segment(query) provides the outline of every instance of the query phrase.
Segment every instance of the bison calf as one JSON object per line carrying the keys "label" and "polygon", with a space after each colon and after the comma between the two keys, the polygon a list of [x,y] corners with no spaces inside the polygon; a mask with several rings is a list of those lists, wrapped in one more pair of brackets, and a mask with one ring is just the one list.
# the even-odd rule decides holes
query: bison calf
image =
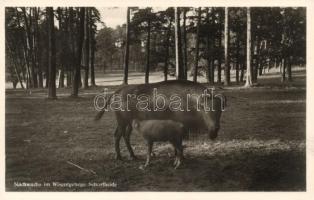
{"label": "bison calf", "polygon": [[174,163],[175,169],[179,167],[182,161],[183,155],[182,139],[185,134],[185,130],[183,124],[179,122],[176,122],[172,120],[145,120],[141,121],[137,120],[133,120],[132,126],[135,133],[142,134],[147,143],[148,147],[147,158],[144,168],[148,166],[150,162],[152,152],[153,142],[158,141],[168,141],[174,146],[175,154],[175,159]]}

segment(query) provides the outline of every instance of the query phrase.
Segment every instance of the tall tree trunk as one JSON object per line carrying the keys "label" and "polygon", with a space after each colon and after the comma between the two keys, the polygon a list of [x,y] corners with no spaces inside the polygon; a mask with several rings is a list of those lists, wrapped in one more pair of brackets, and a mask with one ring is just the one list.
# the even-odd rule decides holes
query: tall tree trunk
{"label": "tall tree trunk", "polygon": [[90,59],[91,75],[91,84],[92,86],[96,86],[95,79],[95,71],[94,67],[95,59],[95,49],[96,45],[95,34],[94,29],[92,33],[91,32],[90,47]]}
{"label": "tall tree trunk", "polygon": [[257,36],[256,43],[256,53],[254,67],[254,75],[253,82],[256,83],[257,81],[258,71],[260,64],[260,41],[261,43],[260,39],[261,40],[259,36]]}
{"label": "tall tree trunk", "polygon": [[31,74],[32,76],[33,68],[32,63],[30,58],[32,54],[31,55],[30,48],[30,44],[31,46],[30,40],[31,42],[30,34],[30,30],[28,21],[27,17],[26,8],[22,7],[24,21],[25,29],[25,38],[26,43],[25,47],[25,52],[24,54],[27,59],[28,70],[29,72],[27,78],[28,76],[28,82],[27,86],[30,88],[34,87],[34,83]]}
{"label": "tall tree trunk", "polygon": [[[286,36],[286,30],[285,27],[281,35],[281,51],[282,49],[281,55],[281,59],[282,77],[281,81],[284,82],[286,81],[286,74],[287,58],[287,49],[285,44]],[[286,23],[285,21],[284,25]]]}
{"label": "tall tree trunk", "polygon": [[247,53],[246,62],[247,63],[246,80],[245,87],[251,87],[252,85],[251,68],[251,14],[250,7],[247,7],[247,46],[246,55]]}
{"label": "tall tree trunk", "polygon": [[[27,69],[26,70],[26,65],[23,55],[21,55],[21,51],[17,51],[17,55],[18,59],[16,60],[17,64],[17,66],[20,66],[21,68],[22,78],[21,76],[23,82],[24,80],[26,84],[26,78],[25,74]],[[17,48],[16,46],[15,49]],[[22,42],[23,44],[23,41]]]}
{"label": "tall tree trunk", "polygon": [[89,42],[90,38],[89,33],[90,14],[90,8],[85,8],[85,12],[86,12],[85,16],[84,25],[84,45],[83,50],[84,48],[83,64],[85,69],[84,80],[84,88],[88,88],[89,84],[88,85],[89,75]]}
{"label": "tall tree trunk", "polygon": [[244,76],[244,63],[242,63],[241,66],[241,71],[240,78],[240,82],[243,82]]}
{"label": "tall tree trunk", "polygon": [[129,48],[130,32],[130,7],[128,7],[127,10],[127,16],[126,31],[126,35],[125,52],[124,69],[124,73],[123,84],[128,84],[128,77],[129,61]]}
{"label": "tall tree trunk", "polygon": [[[269,72],[271,67],[271,63],[273,62],[271,58],[268,58],[267,62],[267,72]],[[266,74],[266,71],[265,73],[266,70],[264,70],[264,74]]]}
{"label": "tall tree trunk", "polygon": [[264,70],[263,64],[264,60],[262,59],[260,59],[260,61],[258,65],[258,76],[262,76],[263,74],[263,68]]}
{"label": "tall tree trunk", "polygon": [[207,56],[206,54],[207,63],[206,78],[208,83],[212,82],[211,81],[211,57],[210,53],[211,55],[210,48],[210,38],[208,34],[206,37],[206,50]]}
{"label": "tall tree trunk", "polygon": [[[45,88],[48,88],[49,86],[49,64],[46,68],[45,78],[46,78]],[[46,57],[49,57],[49,51],[47,52],[48,56]]]}
{"label": "tall tree trunk", "polygon": [[23,83],[19,72],[17,66],[18,66],[15,60],[13,61],[14,63],[14,70],[16,75],[18,79],[18,83],[19,82],[22,89],[25,89]]}
{"label": "tall tree trunk", "polygon": [[[152,56],[156,55],[157,39],[157,34],[153,32],[152,31],[151,38],[151,44],[150,44],[152,48],[151,49],[151,55],[154,55]],[[151,67],[155,68],[156,66],[156,62],[152,62],[151,65]]]}
{"label": "tall tree trunk", "polygon": [[25,47],[24,50],[23,56],[25,60],[26,64],[26,88],[28,89],[33,87],[32,81],[31,78],[30,66],[30,62],[27,54],[27,50]]}
{"label": "tall tree trunk", "polygon": [[67,87],[70,87],[72,84],[72,70],[71,72],[70,70],[66,72],[66,79]]}
{"label": "tall tree trunk", "polygon": [[25,89],[23,84],[22,81],[20,74],[17,69],[17,65],[15,61],[13,61],[14,63],[14,70],[17,77],[18,81],[19,82],[22,89]]}
{"label": "tall tree trunk", "polygon": [[[218,47],[218,59],[217,74],[217,80],[218,84],[221,84],[221,73],[222,57],[222,49],[221,51],[222,47],[222,28],[219,28],[218,35],[218,42],[219,40]],[[222,16],[219,17],[222,18]]]}
{"label": "tall tree trunk", "polygon": [[[65,64],[64,60],[65,48],[61,48],[61,62],[59,72],[58,80],[59,80],[58,84],[58,88],[63,88],[64,86],[64,62]],[[64,40],[64,36],[65,36],[63,28],[62,19],[62,11],[60,7],[58,7],[57,11],[58,15],[59,27],[60,36],[62,43]],[[65,41],[67,42],[66,39]]]}
{"label": "tall tree trunk", "polygon": [[286,81],[286,68],[287,62],[286,58],[282,58],[281,67],[282,65],[282,77],[281,81],[284,82]]}
{"label": "tall tree trunk", "polygon": [[121,54],[120,65],[119,66],[122,71],[124,67],[123,68],[124,63],[125,53],[122,45],[121,48]]}
{"label": "tall tree trunk", "polygon": [[[28,89],[32,87],[32,84],[29,77],[30,77],[30,63],[28,55],[27,46],[26,42],[27,38],[26,39],[22,38],[21,41],[22,39],[23,51],[23,58],[26,65],[26,75],[25,79],[26,85],[26,89]],[[16,7],[17,18],[18,28],[21,29],[22,29],[20,21],[20,17],[18,9]]]}
{"label": "tall tree trunk", "polygon": [[[207,69],[206,74],[207,82],[210,83],[211,81],[211,52],[212,54],[210,47],[210,42],[211,42],[210,38],[211,34],[209,30],[208,32],[209,32],[206,36],[206,49],[207,57],[206,55],[207,59]],[[210,26],[209,23],[210,25],[209,12],[209,8],[206,8],[206,15],[207,29],[210,30]]]}
{"label": "tall tree trunk", "polygon": [[197,82],[198,70],[199,53],[199,48],[200,36],[200,32],[201,16],[201,7],[199,7],[198,10],[197,27],[196,41],[196,45],[195,49],[196,49],[195,55],[194,72],[193,81],[196,82]]}
{"label": "tall tree trunk", "polygon": [[67,72],[67,87],[68,87],[72,86],[74,78],[74,71],[77,63],[75,49],[75,41],[74,37],[72,33],[74,32],[74,26],[73,11],[73,7],[69,7],[68,28],[69,47],[70,54],[69,58],[70,60],[68,68],[69,66],[69,68]]}
{"label": "tall tree trunk", "polygon": [[184,44],[183,51],[183,58],[184,74],[184,78],[187,79],[188,64],[187,59],[187,42],[186,25],[186,15],[187,11],[188,10],[184,9],[183,14],[183,46]]}
{"label": "tall tree trunk", "polygon": [[38,86],[37,77],[35,71],[35,65],[36,65],[34,57],[34,53],[32,35],[31,29],[32,27],[32,19],[31,8],[30,10],[29,19],[28,19],[26,11],[26,8],[22,8],[23,12],[24,19],[25,25],[25,31],[26,35],[27,47],[28,52],[27,54],[30,58],[31,63],[30,67],[32,86],[35,88],[39,87]]}
{"label": "tall tree trunk", "polygon": [[147,37],[146,52],[147,56],[146,54],[146,60],[145,77],[145,84],[148,84],[149,83],[149,79],[150,63],[150,43],[151,27],[151,20],[149,17],[148,21],[147,32]]}
{"label": "tall tree trunk", "polygon": [[39,43],[40,39],[40,34],[38,25],[39,17],[40,8],[36,8],[35,6],[34,11],[34,38],[35,60],[37,70],[38,80],[38,86],[39,88],[43,88],[43,79],[42,70],[42,66],[40,66],[39,61],[39,56],[41,51]]}
{"label": "tall tree trunk", "polygon": [[[25,76],[26,69],[24,68],[25,64],[24,62],[23,65],[21,61],[19,61],[18,64],[18,66],[23,66],[21,68],[22,78],[22,82],[23,80],[26,84],[26,74]],[[21,56],[20,59],[18,60],[21,60]]]}
{"label": "tall tree trunk", "polygon": [[[214,85],[215,81],[215,58],[216,44],[216,40],[215,35],[214,33],[211,37],[212,42],[211,40],[212,45],[211,50],[211,65],[210,72],[211,76],[210,83],[212,85]],[[212,11],[212,27],[214,31],[215,29],[215,25],[216,27],[215,23],[216,17],[213,9]]]}
{"label": "tall tree trunk", "polygon": [[61,65],[61,69],[59,71],[59,79],[58,88],[64,88],[64,76],[65,78],[64,73],[64,67],[65,66]]}
{"label": "tall tree trunk", "polygon": [[43,88],[43,73],[41,67],[42,66],[39,66],[38,71],[38,86],[39,88]]}
{"label": "tall tree trunk", "polygon": [[[210,71],[211,77],[210,84],[213,85],[214,85],[215,73],[215,53],[216,49],[215,42],[216,41],[215,37],[215,33],[214,31],[211,37],[211,66]],[[212,17],[211,15],[212,19],[211,24],[213,30],[215,30],[215,22],[216,18],[214,10],[214,8],[212,8]]]}
{"label": "tall tree trunk", "polygon": [[288,81],[291,82],[292,80],[292,69],[291,68],[292,66],[291,61],[292,63],[292,59],[293,58],[289,57],[286,59],[288,60],[287,67]]}
{"label": "tall tree trunk", "polygon": [[167,81],[168,73],[168,68],[169,52],[169,47],[171,32],[171,19],[169,22],[167,34],[164,46],[165,46],[165,55],[164,70],[164,80]]}
{"label": "tall tree trunk", "polygon": [[180,10],[177,6],[175,9],[175,43],[176,61],[176,78],[180,80],[184,79],[184,71],[182,63],[182,48],[181,39],[180,22]]}
{"label": "tall tree trunk", "polygon": [[262,56],[261,57],[261,52],[263,45],[264,41],[262,41],[260,42],[259,53],[259,57],[258,68],[259,72],[258,70],[258,76],[261,76],[263,74],[263,70],[264,66],[263,68],[264,62],[264,60]]}
{"label": "tall tree trunk", "polygon": [[274,66],[272,67],[277,68],[278,67],[277,62],[277,58],[274,58]]}
{"label": "tall tree trunk", "polygon": [[17,77],[18,81],[20,84],[22,89],[24,89],[24,86],[21,79],[20,73],[18,72],[17,63],[16,59],[14,59],[13,54],[13,50],[11,49],[8,41],[6,41],[7,46],[6,44],[7,48],[8,46],[9,53],[8,53],[10,57],[12,62],[13,62],[14,71]]}
{"label": "tall tree trunk", "polygon": [[[256,42],[253,37],[253,40],[252,37],[253,34],[251,34],[251,54],[250,69],[252,84],[255,82],[254,78],[255,80],[254,70],[255,72],[254,68],[256,60],[255,57],[255,42]],[[254,31],[251,30],[251,33],[253,32],[254,34]]]}
{"label": "tall tree trunk", "polygon": [[75,70],[74,78],[73,83],[72,92],[71,96],[76,97],[78,96],[78,90],[80,82],[80,69],[82,53],[82,49],[84,37],[84,26],[85,12],[85,8],[83,7],[81,8],[80,9],[79,15],[80,17],[79,36],[78,43],[76,63]]}
{"label": "tall tree trunk", "polygon": [[[49,88],[49,76],[50,78],[49,71],[49,60],[48,63],[45,68],[45,77],[46,79],[45,88]],[[48,31],[50,28],[49,21],[49,17],[47,12],[47,23],[46,27]],[[46,55],[48,59],[49,57],[49,51],[50,50],[46,51]],[[49,45],[49,40],[48,42],[48,47]]]}
{"label": "tall tree trunk", "polygon": [[224,85],[228,86],[230,83],[230,74],[229,57],[229,12],[228,7],[225,7],[225,21],[224,32],[225,40],[224,38],[225,52],[225,74],[224,72],[225,77],[224,81]]}
{"label": "tall tree trunk", "polygon": [[240,55],[240,40],[239,36],[240,38],[240,33],[237,33],[236,44],[236,83],[239,83],[239,67],[240,61],[239,62],[240,57],[239,59]]}
{"label": "tall tree trunk", "polygon": [[36,59],[36,54],[37,56],[36,49],[35,45],[36,37],[34,29],[34,19],[33,21],[34,15],[34,9],[36,8],[30,8],[30,17],[29,15],[30,21],[30,25],[29,23],[30,29],[30,36],[31,42],[30,40],[31,45],[30,47],[32,50],[31,56],[32,68],[31,68],[33,83],[34,81],[34,87],[37,88],[38,88],[38,76],[37,78],[38,65]]}
{"label": "tall tree trunk", "polygon": [[[69,36],[70,35],[69,30],[69,10],[66,6],[66,8],[64,8],[64,16],[63,14],[64,21],[63,25],[64,41],[68,41],[65,43],[64,50],[67,56],[67,60],[70,60],[71,50],[71,42]],[[64,78],[63,81],[63,87],[65,87],[65,80],[67,83],[67,87],[69,86],[68,83],[68,78],[69,72],[71,68],[69,62],[67,61],[68,62],[64,62],[63,71]]]}
{"label": "tall tree trunk", "polygon": [[56,57],[55,38],[54,19],[54,15],[53,8],[51,7],[47,7],[48,21],[49,27],[48,31],[49,49],[49,81],[48,94],[48,98],[56,98]]}

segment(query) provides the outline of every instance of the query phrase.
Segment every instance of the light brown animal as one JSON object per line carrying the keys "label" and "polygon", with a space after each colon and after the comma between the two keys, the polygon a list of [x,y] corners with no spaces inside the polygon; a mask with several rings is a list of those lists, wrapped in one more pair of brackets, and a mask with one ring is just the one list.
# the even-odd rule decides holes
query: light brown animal
{"label": "light brown animal", "polygon": [[132,123],[133,131],[138,134],[141,134],[147,142],[148,149],[147,152],[147,158],[144,167],[147,167],[150,163],[153,145],[154,142],[159,141],[169,141],[173,146],[175,150],[175,158],[174,165],[176,170],[181,164],[183,156],[183,152],[182,141],[185,134],[185,129],[182,123],[171,120],[146,120],[140,121],[136,119]]}

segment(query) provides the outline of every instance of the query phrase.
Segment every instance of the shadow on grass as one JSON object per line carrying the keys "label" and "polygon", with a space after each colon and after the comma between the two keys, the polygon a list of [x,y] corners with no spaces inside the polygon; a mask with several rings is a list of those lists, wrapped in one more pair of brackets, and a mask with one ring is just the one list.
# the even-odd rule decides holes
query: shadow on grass
{"label": "shadow on grass", "polygon": [[173,167],[173,158],[165,154],[161,154],[152,160],[151,166],[144,170],[139,170],[139,165],[144,163],[144,155],[142,155],[142,160],[136,161],[115,161],[113,160],[106,162],[104,170],[99,172],[100,176],[107,177],[118,182],[118,191],[304,191],[306,186],[306,177],[305,152],[285,150],[284,151],[264,152],[250,152],[248,151],[229,153],[225,155],[221,154],[208,156],[204,155],[196,156],[187,155],[182,166],[176,170]]}
{"label": "shadow on grass", "polygon": [[[19,188],[13,187],[13,179],[7,180],[6,186],[7,191],[191,191],[205,191],[209,192],[214,191],[304,191],[306,186],[306,180],[305,153],[301,151],[289,150],[285,151],[265,152],[251,152],[247,151],[213,155],[208,156],[204,155],[194,156],[187,154],[183,164],[176,171],[173,167],[173,158],[165,154],[161,154],[152,160],[151,166],[144,170],[139,169],[139,166],[145,162],[144,153],[140,155],[140,159],[136,161],[131,161],[126,158],[122,161],[114,160],[112,155],[94,160],[79,160],[86,168],[94,170],[97,174],[95,175],[87,173],[72,166],[59,162],[54,162],[47,160],[46,166],[50,166],[50,168],[58,168],[57,177],[46,177],[46,182],[75,183],[116,183],[118,187],[77,187],[23,188]],[[42,181],[41,177],[37,177],[33,176],[31,182]],[[35,168],[43,165],[31,165]]]}

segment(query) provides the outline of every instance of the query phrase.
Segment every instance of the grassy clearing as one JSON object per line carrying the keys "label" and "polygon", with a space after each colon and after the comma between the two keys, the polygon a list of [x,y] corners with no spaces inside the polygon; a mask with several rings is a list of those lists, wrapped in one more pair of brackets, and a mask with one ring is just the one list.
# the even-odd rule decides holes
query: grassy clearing
{"label": "grassy clearing", "polygon": [[[163,191],[291,191],[305,191],[305,104],[304,75],[295,79],[295,87],[256,88],[245,90],[228,89],[224,91],[228,98],[228,107],[221,120],[221,128],[217,140],[209,141],[205,135],[193,135],[190,140],[185,142],[185,161],[180,169],[174,170],[172,166],[173,158],[173,151],[170,145],[162,143],[156,144],[154,148],[156,155],[150,168],[144,171],[139,169],[139,165],[143,164],[146,152],[146,146],[140,135],[132,135],[131,139],[135,152],[141,159],[137,161],[128,160],[128,153],[122,140],[121,146],[124,161],[118,161],[114,160],[113,133],[116,124],[113,112],[106,113],[100,122],[94,122],[93,118],[96,113],[93,107],[93,96],[104,89],[99,87],[83,91],[84,95],[77,99],[68,98],[65,94],[70,94],[68,89],[57,90],[60,95],[58,100],[45,100],[45,90],[34,90],[31,95],[21,91],[6,90],[6,190],[11,191]],[[27,182],[50,183],[54,182],[67,183],[116,183],[118,187],[92,187],[87,185],[74,187],[15,187],[13,182]],[[70,161],[83,167],[95,171],[96,175],[69,165],[66,161]]]}

